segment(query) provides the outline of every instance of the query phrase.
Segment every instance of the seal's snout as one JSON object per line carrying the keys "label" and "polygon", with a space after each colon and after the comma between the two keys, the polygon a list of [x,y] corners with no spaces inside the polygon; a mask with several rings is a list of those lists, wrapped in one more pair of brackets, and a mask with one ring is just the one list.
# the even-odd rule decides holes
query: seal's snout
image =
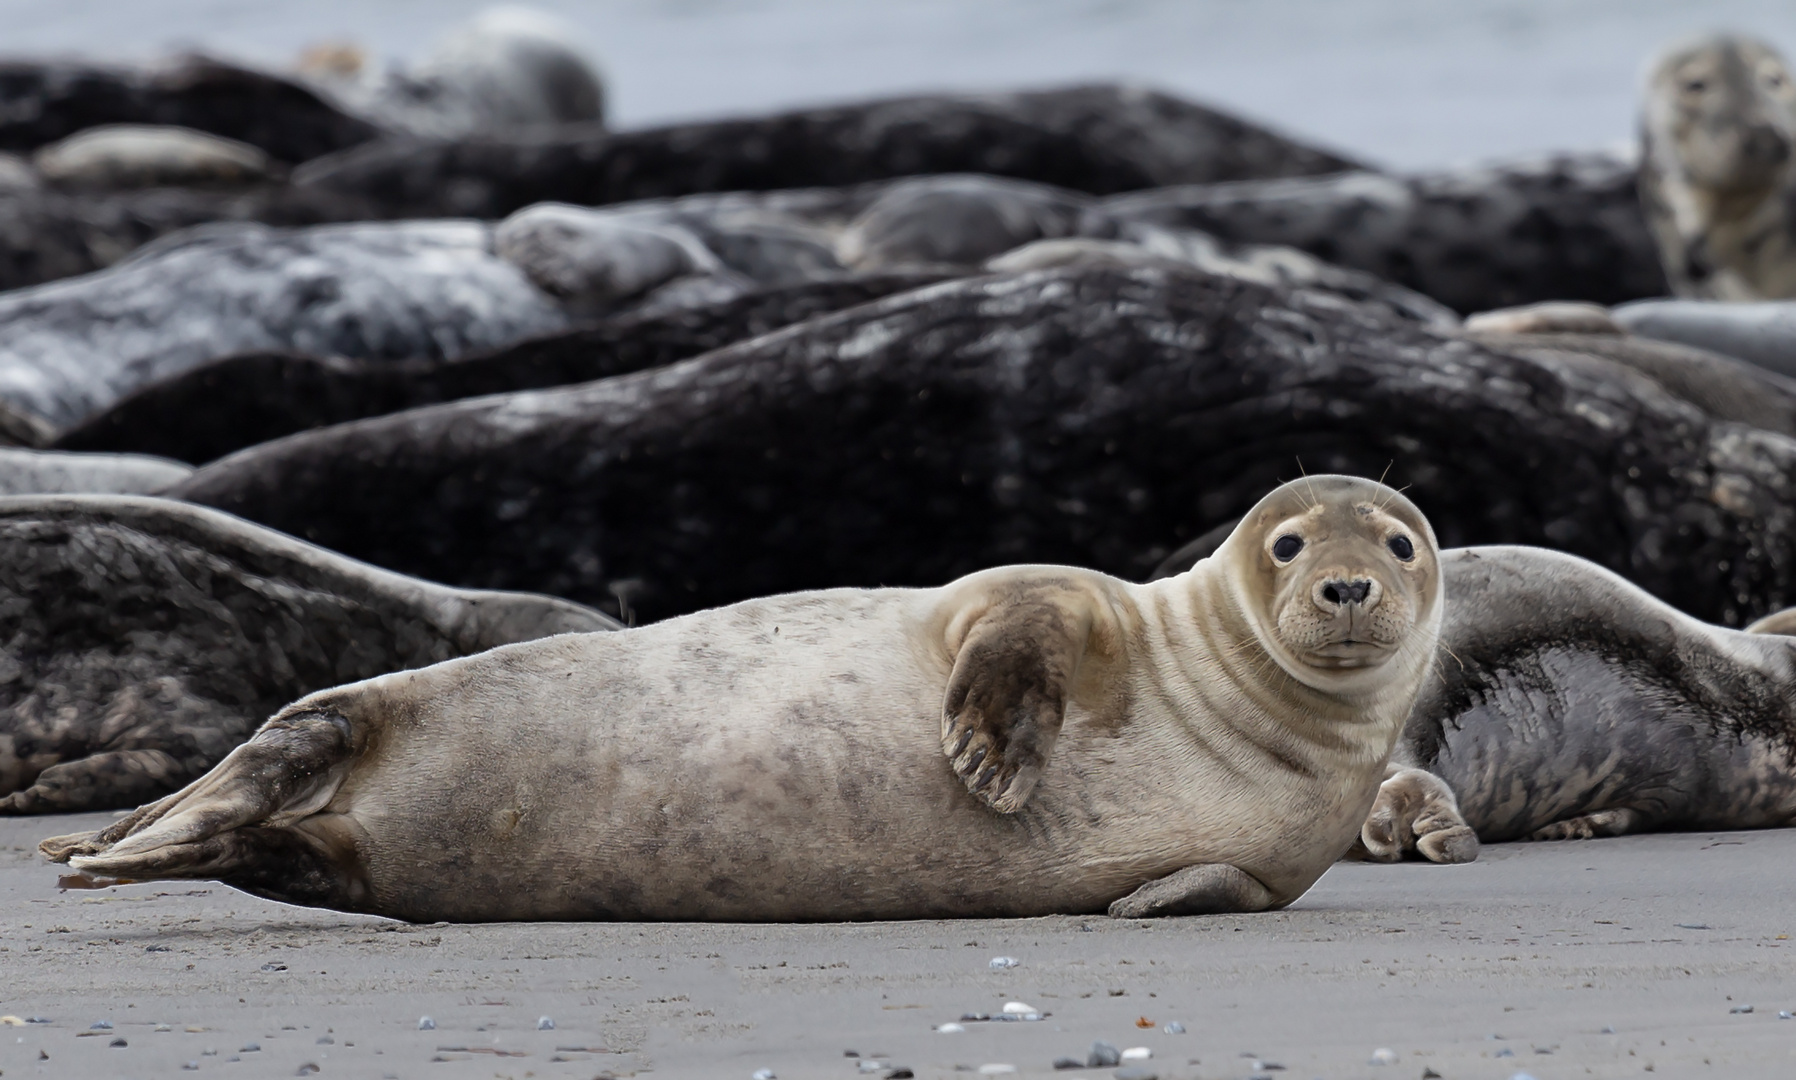
{"label": "seal's snout", "polygon": [[1336,578],[1318,582],[1313,591],[1318,604],[1324,610],[1343,608],[1352,605],[1372,606],[1376,599],[1375,582],[1363,578],[1351,580]]}
{"label": "seal's snout", "polygon": [[1789,160],[1791,149],[1790,140],[1786,134],[1771,124],[1762,122],[1753,126],[1745,133],[1742,143],[1742,156],[1747,162],[1758,165],[1774,166],[1783,164]]}

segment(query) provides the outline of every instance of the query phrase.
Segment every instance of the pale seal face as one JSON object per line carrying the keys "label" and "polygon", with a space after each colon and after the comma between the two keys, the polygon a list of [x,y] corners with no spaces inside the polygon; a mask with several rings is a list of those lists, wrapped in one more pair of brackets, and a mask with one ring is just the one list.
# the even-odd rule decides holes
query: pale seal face
{"label": "pale seal face", "polygon": [[1682,175],[1691,183],[1723,194],[1743,194],[1762,190],[1779,183],[1789,163],[1796,134],[1796,85],[1783,58],[1763,42],[1737,37],[1714,37],[1673,49],[1656,63],[1648,79],[1645,120],[1650,140],[1669,149]]}
{"label": "pale seal face", "polygon": [[1235,598],[1264,648],[1290,676],[1315,689],[1335,694],[1376,689],[1387,682],[1385,669],[1395,660],[1431,648],[1443,608],[1438,544],[1426,519],[1412,503],[1394,490],[1369,480],[1340,476],[1314,476],[1278,488],[1249,512],[1215,556],[1227,568]]}

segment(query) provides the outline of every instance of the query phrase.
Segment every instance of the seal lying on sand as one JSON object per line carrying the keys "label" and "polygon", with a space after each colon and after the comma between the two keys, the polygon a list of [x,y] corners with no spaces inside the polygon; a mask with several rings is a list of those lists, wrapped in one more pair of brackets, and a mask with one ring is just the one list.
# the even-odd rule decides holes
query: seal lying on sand
{"label": "seal lying on sand", "polygon": [[0,813],[66,812],[130,806],[177,788],[216,763],[280,705],[312,690],[558,632],[599,630],[616,625],[594,611],[547,597],[456,590],[383,572],[217,512],[161,499],[116,496],[0,497]]}
{"label": "seal lying on sand", "polygon": [[[1355,851],[1358,856],[1389,862],[1414,854],[1436,862],[1470,862],[1483,842],[1609,836],[1648,831],[1785,827],[1796,821],[1796,637],[1796,612],[1779,612],[1741,632],[1701,622],[1662,603],[1608,570],[1576,557],[1536,547],[1494,546],[1444,550],[1441,557],[1446,605],[1439,654],[1409,717]],[[1160,571],[1174,575],[1205,552],[1195,548]]]}
{"label": "seal lying on sand", "polygon": [[1433,653],[1442,603],[1434,537],[1422,515],[1396,492],[1367,480],[1319,476],[1269,494],[1214,557],[1182,576],[1143,587],[1075,568],[1022,566],[985,571],[935,589],[804,592],[754,601],[620,633],[568,636],[317,693],[286,708],[205,778],[97,833],[46,840],[42,850],[88,874],[134,878],[216,878],[267,898],[423,920],[647,918],[753,920],[1014,916],[1104,911],[1129,916],[1268,910],[1299,897],[1353,841]]}
{"label": "seal lying on sand", "polygon": [[1765,42],[1734,36],[1714,36],[1674,47],[1655,64],[1646,86],[1641,132],[1640,195],[1672,290],[1681,297],[1727,300],[1796,299],[1796,184],[1792,184],[1792,147],[1796,140],[1796,84],[1785,61]]}

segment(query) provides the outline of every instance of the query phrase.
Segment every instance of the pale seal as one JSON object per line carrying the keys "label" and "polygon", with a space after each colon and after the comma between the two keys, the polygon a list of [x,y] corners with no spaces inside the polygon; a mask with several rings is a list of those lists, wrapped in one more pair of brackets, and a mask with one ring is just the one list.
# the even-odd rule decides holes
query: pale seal
{"label": "pale seal", "polygon": [[128,807],[177,789],[218,762],[274,710],[298,695],[347,681],[430,663],[548,634],[599,630],[616,625],[592,610],[543,596],[452,589],[387,573],[214,511],[164,499],[121,496],[0,497],[0,813],[64,812]]}
{"label": "pale seal", "polygon": [[134,878],[217,878],[265,897],[420,920],[647,918],[778,920],[1030,915],[1105,911],[1124,917],[1263,910],[1291,903],[1347,849],[1369,808],[1393,741],[1432,660],[1442,602],[1434,536],[1425,518],[1397,492],[1367,480],[1323,475],[1280,488],[1260,502],[1216,555],[1183,576],[1145,586],[1067,567],[1025,566],[983,571],[935,589],[828,590],[753,601],[620,633],[568,636],[316,693],[283,710],[206,778],[100,832],[45,841],[44,852],[89,874]]}
{"label": "pale seal", "polygon": [[1719,35],[1675,46],[1655,63],[1646,82],[1641,130],[1640,196],[1673,292],[1682,297],[1727,300],[1796,298],[1796,193],[1791,184],[1792,141],[1796,139],[1796,85],[1784,60],[1769,44],[1749,38]]}
{"label": "pale seal", "polygon": [[90,128],[37,150],[31,160],[45,181],[69,188],[108,189],[165,186],[239,186],[277,179],[282,171],[268,154],[255,146],[211,134],[175,126],[121,124]]}

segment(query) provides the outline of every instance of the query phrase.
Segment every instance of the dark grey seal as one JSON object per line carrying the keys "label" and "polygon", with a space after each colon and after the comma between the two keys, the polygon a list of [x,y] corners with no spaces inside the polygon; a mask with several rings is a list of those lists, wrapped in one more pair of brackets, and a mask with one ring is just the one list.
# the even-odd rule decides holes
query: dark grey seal
{"label": "dark grey seal", "polygon": [[1586,300],[1606,304],[1664,295],[1668,290],[1636,193],[1636,170],[1631,162],[1606,154],[1582,154],[1402,177],[1362,172],[1326,177],[1163,188],[1106,199],[1105,211],[1119,218],[1200,231],[1229,241],[1297,247],[1333,264],[1367,272],[1427,295],[1463,314],[1545,300]]}
{"label": "dark grey seal", "polygon": [[556,301],[536,288],[519,269],[492,253],[489,226],[475,222],[439,221],[328,226],[289,232],[256,225],[213,226],[168,239],[103,272],[0,296],[0,397],[60,427],[75,423],[137,388],[215,358],[255,349],[282,349],[325,355],[397,359],[462,355],[566,327],[570,319]]}
{"label": "dark grey seal", "polygon": [[1736,625],[1796,601],[1796,445],[1788,437],[1716,417],[1632,368],[1600,357],[1510,352],[1321,291],[1273,287],[1159,263],[1153,266],[1082,266],[954,280],[823,317],[663,368],[570,387],[470,399],[290,436],[209,464],[172,491],[403,572],[469,586],[519,588],[633,608],[645,621],[771,593],[849,585],[930,585],[988,566],[1022,562],[1082,565],[1137,579],[1179,543],[1243,512],[1267,489],[1305,468],[1389,477],[1409,490],[1447,544],[1536,543],[1594,558],[1693,614]]}
{"label": "dark grey seal", "polygon": [[131,806],[178,788],[216,763],[285,702],[317,689],[552,634],[607,629],[616,625],[592,610],[548,597],[451,589],[378,570],[216,511],[162,499],[121,496],[0,497],[0,813],[70,812]]}
{"label": "dark grey seal", "polygon": [[1622,305],[1610,311],[1615,322],[1629,333],[1642,337],[1678,342],[1736,357],[1788,377],[1796,377],[1796,301],[1724,302],[1697,300],[1651,300]]}

